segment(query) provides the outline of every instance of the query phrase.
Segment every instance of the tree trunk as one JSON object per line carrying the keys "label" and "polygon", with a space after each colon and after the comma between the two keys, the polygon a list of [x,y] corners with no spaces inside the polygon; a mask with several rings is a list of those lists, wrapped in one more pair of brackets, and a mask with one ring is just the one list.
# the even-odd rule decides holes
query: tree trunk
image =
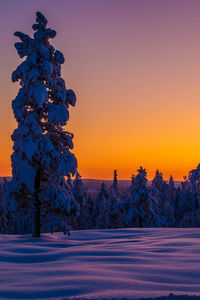
{"label": "tree trunk", "polygon": [[39,198],[40,184],[40,166],[37,170],[34,184],[34,188],[33,203],[32,220],[32,237],[40,237],[40,202]]}
{"label": "tree trunk", "polygon": [[143,221],[141,216],[140,218],[140,228],[144,227],[143,226]]}

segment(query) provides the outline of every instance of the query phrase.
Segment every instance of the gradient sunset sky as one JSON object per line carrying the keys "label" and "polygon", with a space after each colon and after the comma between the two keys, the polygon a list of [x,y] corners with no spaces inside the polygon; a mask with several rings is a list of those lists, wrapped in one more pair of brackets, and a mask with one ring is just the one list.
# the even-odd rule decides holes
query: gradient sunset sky
{"label": "gradient sunset sky", "polygon": [[18,56],[13,44],[18,40],[12,34],[18,30],[31,34],[36,11],[41,11],[48,20],[48,26],[57,31],[57,36],[51,43],[64,54],[66,61],[62,68],[62,75],[66,82],[68,88],[72,88],[77,93],[77,105],[70,109],[70,119],[67,129],[75,134],[74,143],[74,152],[78,160],[78,169],[83,178],[112,179],[114,169],[118,169],[119,179],[129,179],[132,173],[135,173],[140,165],[147,169],[149,180],[153,177],[157,168],[161,171],[167,180],[171,173],[176,180],[180,180],[200,162],[200,0],[59,0],[36,0],[32,1],[22,0],[8,0],[0,2],[0,45],[1,49],[0,62],[0,135],[1,139],[0,156],[0,176],[11,176],[11,167],[10,156],[12,152],[12,144],[10,136],[16,126],[10,103],[16,95],[20,85],[11,83],[11,73],[22,60]]}

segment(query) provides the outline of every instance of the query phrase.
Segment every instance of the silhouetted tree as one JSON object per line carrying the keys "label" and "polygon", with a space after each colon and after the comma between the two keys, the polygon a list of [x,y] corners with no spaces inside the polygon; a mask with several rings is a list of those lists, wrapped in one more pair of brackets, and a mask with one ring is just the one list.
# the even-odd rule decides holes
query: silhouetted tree
{"label": "silhouetted tree", "polygon": [[14,144],[12,158],[12,180],[7,185],[6,202],[5,200],[7,210],[12,212],[9,222],[12,226],[9,231],[13,232],[14,227],[19,232],[27,232],[27,226],[21,225],[28,220],[32,225],[32,233],[33,237],[39,237],[42,224],[47,231],[54,231],[61,230],[66,233],[66,215],[69,214],[71,204],[74,200],[73,196],[64,178],[68,173],[75,174],[77,166],[76,159],[70,150],[73,148],[72,138],[72,134],[63,129],[69,118],[69,105],[75,106],[76,96],[72,90],[67,90],[64,81],[61,77],[61,66],[64,62],[64,55],[49,44],[49,39],[56,37],[56,31],[46,27],[48,21],[40,12],[36,12],[36,24],[33,25],[34,37],[30,37],[26,34],[19,32],[15,32],[15,36],[19,38],[21,42],[14,43],[20,58],[26,57],[25,59],[12,74],[12,82],[19,81],[21,86],[18,94],[12,103],[13,112],[19,127],[14,130],[12,137]]}

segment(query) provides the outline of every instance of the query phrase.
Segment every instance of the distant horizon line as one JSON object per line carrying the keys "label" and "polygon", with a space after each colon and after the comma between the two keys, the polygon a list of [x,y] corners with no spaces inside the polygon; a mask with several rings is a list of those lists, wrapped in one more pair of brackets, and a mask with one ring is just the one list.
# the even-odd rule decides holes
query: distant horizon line
{"label": "distant horizon line", "polygon": [[[103,179],[87,178],[82,178],[81,176],[81,180],[96,181],[103,181],[101,182],[106,181],[113,181],[113,177],[112,179]],[[12,178],[12,176],[0,176],[0,179],[7,178]],[[131,179],[116,179],[119,181],[131,181]],[[173,180],[176,182],[182,182],[182,180]],[[148,179],[148,181],[152,181],[154,179]],[[164,180],[163,178],[163,181],[169,182],[169,180]],[[74,180],[73,177],[72,180]]]}

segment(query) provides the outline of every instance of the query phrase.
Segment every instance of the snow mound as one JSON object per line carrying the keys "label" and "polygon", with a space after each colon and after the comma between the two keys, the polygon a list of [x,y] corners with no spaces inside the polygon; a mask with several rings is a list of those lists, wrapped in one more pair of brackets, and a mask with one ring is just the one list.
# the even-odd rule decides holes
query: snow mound
{"label": "snow mound", "polygon": [[[128,229],[106,230],[89,230],[72,232],[71,237],[67,237],[60,233],[52,234],[45,234],[39,239],[32,239],[30,235],[0,235],[0,299],[135,299],[160,297],[159,300],[195,300],[200,299],[200,234],[199,229],[157,229]],[[174,294],[169,296],[170,292]]]}

